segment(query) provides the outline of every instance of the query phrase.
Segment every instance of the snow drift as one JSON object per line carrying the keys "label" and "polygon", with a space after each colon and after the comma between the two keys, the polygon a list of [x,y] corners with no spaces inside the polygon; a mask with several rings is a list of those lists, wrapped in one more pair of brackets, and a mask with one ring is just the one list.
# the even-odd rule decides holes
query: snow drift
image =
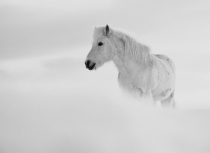
{"label": "snow drift", "polygon": [[135,153],[139,152],[148,153],[184,153],[188,152],[193,153],[206,153],[210,151],[210,109],[190,110],[185,110],[181,109],[173,110],[165,110],[147,107],[129,98],[125,99],[119,91],[116,79],[116,71],[108,66],[96,72],[90,72],[85,70],[82,61],[70,58],[55,59],[25,60],[2,62],[0,70],[1,83],[0,108],[0,152],[5,153],[34,153],[38,152],[42,153],[58,153],[62,152],[79,153]]}

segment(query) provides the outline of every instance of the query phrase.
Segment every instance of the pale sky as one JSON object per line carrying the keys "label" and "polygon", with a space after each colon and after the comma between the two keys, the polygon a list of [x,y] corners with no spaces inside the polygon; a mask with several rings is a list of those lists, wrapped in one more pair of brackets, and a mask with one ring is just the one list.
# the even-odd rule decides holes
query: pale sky
{"label": "pale sky", "polygon": [[[8,58],[23,57],[54,53],[69,50],[69,52],[74,52],[71,48],[81,48],[85,46],[90,48],[91,40],[92,27],[100,25],[110,24],[112,26],[121,28],[131,32],[138,36],[140,40],[144,42],[152,48],[154,52],[175,52],[183,52],[183,50],[196,49],[189,52],[197,52],[205,54],[208,53],[208,43],[210,39],[210,20],[209,22],[210,14],[210,1],[196,0],[180,0],[176,1],[172,0],[168,1],[164,0],[157,1],[153,0],[149,1],[144,1],[108,0],[104,1],[100,0],[91,0],[87,1],[83,0],[52,0],[54,1],[46,0],[6,0],[0,2],[0,21],[1,19],[0,31],[1,35],[0,40],[1,45],[0,55],[1,59]],[[202,51],[197,50],[202,49]]]}

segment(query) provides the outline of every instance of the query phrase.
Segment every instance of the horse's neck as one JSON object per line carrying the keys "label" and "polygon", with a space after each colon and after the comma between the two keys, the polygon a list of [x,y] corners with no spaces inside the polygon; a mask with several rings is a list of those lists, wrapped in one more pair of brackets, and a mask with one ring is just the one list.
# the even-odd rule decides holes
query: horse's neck
{"label": "horse's neck", "polygon": [[119,72],[122,76],[127,76],[136,75],[133,73],[136,73],[135,69],[139,69],[137,70],[143,72],[145,68],[145,65],[142,60],[142,62],[136,62],[136,61],[129,58],[125,56],[123,56],[120,54],[116,54],[113,59],[113,61],[117,68]]}
{"label": "horse's neck", "polygon": [[[148,49],[146,46],[139,44],[135,44],[137,45],[136,48],[131,48],[134,49],[138,49],[137,52],[133,52],[130,50],[125,48],[125,43],[131,43],[126,41],[134,41],[133,39],[128,36],[122,34],[122,33],[115,31],[114,30],[114,34],[112,38],[111,38],[113,43],[116,48],[115,53],[113,60],[113,61],[118,69],[119,73],[122,75],[124,75],[129,76],[136,72],[135,71],[134,69],[138,69],[138,71],[144,72],[145,67],[147,67],[147,63],[150,57],[150,54]],[[128,37],[130,38],[127,38]]]}
{"label": "horse's neck", "polygon": [[143,59],[144,58],[138,57],[141,58],[139,61],[137,61],[127,56],[125,55],[127,54],[123,54],[122,55],[123,51],[118,51],[117,53],[116,51],[115,57],[114,55],[113,61],[117,68],[120,74],[125,75],[132,75],[135,71],[135,69],[139,69],[137,70],[143,73],[145,69],[148,65],[148,60],[150,60],[148,54],[148,57]]}
{"label": "horse's neck", "polygon": [[129,71],[129,70],[123,58],[118,55],[115,55],[113,59],[113,61],[117,68],[119,72],[119,73],[123,74],[127,74]]}

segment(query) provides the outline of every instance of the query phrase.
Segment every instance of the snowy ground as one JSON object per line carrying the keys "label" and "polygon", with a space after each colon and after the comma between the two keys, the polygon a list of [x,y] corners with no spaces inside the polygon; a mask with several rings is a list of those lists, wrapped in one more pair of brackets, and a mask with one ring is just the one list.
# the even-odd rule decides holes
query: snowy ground
{"label": "snowy ground", "polygon": [[[178,78],[176,99],[179,107],[177,110],[164,110],[146,107],[132,100],[122,98],[120,91],[117,84],[117,71],[111,63],[105,65],[100,69],[96,71],[89,71],[85,69],[84,62],[85,57],[81,58],[67,56],[59,57],[10,60],[1,61],[0,68],[0,153],[59,153],[63,152],[74,153],[135,153],[139,152],[148,153],[206,153],[210,152],[210,109],[208,102],[209,98],[204,96],[208,94],[208,90],[201,90],[199,94],[194,88],[186,91],[192,80],[186,78],[193,75],[190,73],[184,73]],[[199,85],[208,80],[208,77],[194,76],[201,80]]]}

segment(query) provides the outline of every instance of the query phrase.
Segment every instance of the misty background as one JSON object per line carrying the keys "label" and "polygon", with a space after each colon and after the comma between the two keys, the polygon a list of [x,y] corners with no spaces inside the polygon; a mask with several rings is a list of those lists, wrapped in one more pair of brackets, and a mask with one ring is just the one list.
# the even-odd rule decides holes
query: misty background
{"label": "misty background", "polygon": [[[120,0],[69,0],[2,0],[0,4],[0,124],[0,152],[4,153],[25,152],[113,152],[169,152],[209,152],[210,133],[208,130],[210,126],[210,98],[209,94],[210,88],[210,59],[209,43],[210,39],[210,2],[206,0],[150,0],[134,1]],[[85,68],[84,62],[92,44],[92,34],[94,27],[108,24],[112,27],[123,29],[130,32],[140,42],[150,47],[153,53],[168,55],[175,63],[177,75],[175,97],[178,107],[176,111],[146,110],[131,100],[124,100],[117,83],[117,70],[112,62],[106,64],[96,71],[90,71]]]}

